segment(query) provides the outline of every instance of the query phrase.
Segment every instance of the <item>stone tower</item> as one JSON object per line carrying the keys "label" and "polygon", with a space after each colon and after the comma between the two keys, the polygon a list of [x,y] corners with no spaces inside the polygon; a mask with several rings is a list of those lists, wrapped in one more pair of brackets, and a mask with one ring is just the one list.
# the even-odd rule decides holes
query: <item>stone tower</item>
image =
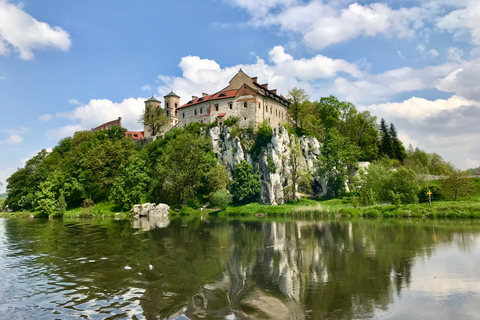
{"label": "stone tower", "polygon": [[[146,113],[150,111],[148,110],[154,110],[158,108],[161,108],[161,102],[158,100],[152,95],[152,97],[145,101],[145,111]],[[152,135],[149,129],[144,126],[144,137],[148,137],[152,136]]]}
{"label": "stone tower", "polygon": [[170,130],[172,128],[178,124],[178,113],[177,108],[180,107],[180,97],[172,91],[171,92],[164,96],[165,107],[165,111],[167,115],[168,115],[170,119],[170,123],[169,127],[166,131]]}

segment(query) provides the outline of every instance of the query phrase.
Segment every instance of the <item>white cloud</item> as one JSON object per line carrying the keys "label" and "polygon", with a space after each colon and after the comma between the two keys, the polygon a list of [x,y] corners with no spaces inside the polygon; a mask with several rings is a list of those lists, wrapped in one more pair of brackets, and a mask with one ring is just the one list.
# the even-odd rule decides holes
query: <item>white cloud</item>
{"label": "white cloud", "polygon": [[440,80],[436,87],[439,90],[449,92],[453,92],[466,98],[471,100],[480,101],[480,60],[475,61],[465,61],[457,68]]}
{"label": "white cloud", "polygon": [[447,60],[451,61],[460,62],[458,63],[462,62],[462,58],[464,53],[463,50],[455,47],[449,47],[447,50]]}
{"label": "white cloud", "polygon": [[[315,86],[317,81],[325,81],[339,74],[343,74],[355,78],[362,77],[363,73],[356,65],[340,59],[331,59],[320,54],[308,59],[304,58],[296,59],[285,51],[282,46],[276,46],[269,53],[269,60],[271,64],[266,63],[263,59],[257,58],[256,64],[239,65],[222,68],[215,61],[194,56],[183,57],[179,65],[183,73],[183,77],[170,77],[161,75],[158,77],[161,83],[158,89],[160,94],[164,94],[173,89],[176,93],[182,97],[182,103],[188,101],[192,95],[198,95],[203,92],[210,93],[217,92],[226,86],[231,78],[241,69],[251,76],[258,76],[258,82],[269,83],[269,88],[278,89],[280,94],[286,95],[290,89],[296,86],[304,88],[307,92],[311,92],[311,85]],[[329,95],[326,87],[322,89],[325,95]]]}
{"label": "white cloud", "polygon": [[390,102],[368,106],[367,109],[377,116],[385,118],[403,118],[414,124],[419,124],[424,122],[427,118],[437,114],[442,111],[455,109],[463,106],[475,104],[476,103],[459,96],[453,96],[446,100],[442,99],[438,99],[434,101],[416,97],[411,98],[402,102]]}
{"label": "white cloud", "polygon": [[43,122],[47,122],[52,118],[51,114],[45,114],[41,115],[38,117],[39,121]]}
{"label": "white cloud", "polygon": [[70,99],[69,100],[68,102],[73,105],[79,105],[83,104],[76,99],[72,99],[74,98]]}
{"label": "white cloud", "polygon": [[330,45],[347,41],[360,36],[372,37],[379,35],[395,36],[401,38],[410,37],[415,34],[415,30],[423,26],[422,21],[428,14],[425,10],[419,7],[394,9],[383,3],[374,3],[363,5],[351,1],[337,2],[326,2],[318,0],[313,0],[306,3],[302,1],[275,0],[269,1],[237,0],[231,0],[227,2],[246,9],[253,18],[248,23],[254,27],[265,26],[279,26],[282,30],[301,33],[306,44],[315,49],[322,49]]}
{"label": "white cloud", "polygon": [[87,104],[79,106],[69,112],[57,114],[58,117],[70,119],[73,123],[59,128],[48,131],[45,135],[50,139],[54,138],[58,139],[73,135],[74,132],[81,130],[89,130],[102,124],[109,121],[115,120],[119,117],[122,117],[122,126],[130,130],[142,130],[141,125],[138,124],[137,121],[144,108],[144,98],[128,98],[119,103],[113,102],[107,99],[93,99]]}
{"label": "white cloud", "polygon": [[11,134],[7,139],[3,140],[0,141],[0,144],[7,145],[13,145],[21,143],[23,140],[23,139],[20,135],[16,134]]}
{"label": "white cloud", "polygon": [[433,58],[435,58],[439,56],[439,52],[437,50],[433,49],[432,49],[428,51],[430,56]]}
{"label": "white cloud", "polygon": [[0,193],[4,193],[6,189],[6,184],[7,186],[6,179],[8,179],[16,170],[16,168],[10,166],[6,166],[2,168],[0,168],[0,181],[3,185],[0,186]]}
{"label": "white cloud", "polygon": [[71,43],[69,34],[60,27],[50,27],[47,23],[38,21],[23,10],[22,5],[15,5],[10,3],[6,0],[0,0],[0,54],[4,55],[8,54],[11,48],[18,52],[21,58],[27,60],[31,59],[35,56],[32,51],[36,49],[41,49],[49,47],[57,48],[66,51],[70,48]]}
{"label": "white cloud", "polygon": [[440,79],[444,77],[459,67],[458,63],[449,62],[441,65],[431,66],[421,69],[415,69],[408,67],[397,69],[389,70],[381,74],[368,74],[361,78],[353,81],[340,77],[336,78],[330,91],[333,94],[355,103],[368,104],[387,100],[397,93],[421,90],[432,88],[439,84]]}
{"label": "white cloud", "polygon": [[471,41],[476,45],[480,45],[480,24],[478,23],[480,20],[480,2],[475,0],[469,0],[471,1],[466,1],[463,7],[459,9],[451,11],[450,13],[445,16],[440,18],[437,23],[437,27],[446,30],[450,32],[454,32],[457,36],[461,36],[465,33],[469,33],[471,37]]}
{"label": "white cloud", "polygon": [[399,103],[386,103],[369,106],[365,108],[377,116],[395,124],[400,137],[405,144],[411,143],[428,152],[435,152],[441,155],[448,161],[463,169],[471,167],[472,159],[480,159],[480,151],[476,146],[476,141],[480,141],[480,133],[477,126],[480,121],[480,103],[456,95],[448,99],[439,99],[432,101],[421,98],[414,97]]}

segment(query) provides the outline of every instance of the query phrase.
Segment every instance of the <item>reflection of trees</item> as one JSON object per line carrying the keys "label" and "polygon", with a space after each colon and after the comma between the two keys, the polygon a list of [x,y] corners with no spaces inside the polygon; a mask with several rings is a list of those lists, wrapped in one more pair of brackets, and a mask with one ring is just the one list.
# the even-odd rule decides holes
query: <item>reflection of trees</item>
{"label": "reflection of trees", "polygon": [[277,222],[239,221],[193,218],[188,220],[174,219],[164,228],[155,228],[144,232],[132,228],[129,221],[100,220],[93,222],[66,221],[20,220],[7,222],[5,230],[9,243],[15,243],[18,250],[34,257],[30,264],[45,266],[34,269],[43,272],[58,287],[64,287],[58,302],[60,312],[96,301],[103,301],[97,311],[120,313],[138,303],[146,319],[167,318],[182,313],[192,319],[220,319],[234,312],[239,319],[254,318],[298,319],[305,318],[324,318],[335,319],[372,317],[376,309],[386,309],[398,293],[410,283],[412,266],[416,258],[430,256],[438,243],[455,245],[464,250],[471,250],[478,236],[480,227],[471,222],[458,222],[393,220],[368,220],[304,222],[296,221]]}

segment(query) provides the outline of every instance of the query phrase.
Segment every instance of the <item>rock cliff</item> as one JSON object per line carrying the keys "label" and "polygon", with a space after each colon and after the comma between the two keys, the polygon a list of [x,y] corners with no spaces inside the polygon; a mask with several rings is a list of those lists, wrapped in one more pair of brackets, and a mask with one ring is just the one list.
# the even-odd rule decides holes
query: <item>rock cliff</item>
{"label": "rock cliff", "polygon": [[284,188],[292,184],[292,150],[296,145],[298,150],[302,150],[298,154],[296,162],[302,170],[309,171],[313,176],[313,190],[316,195],[321,196],[326,194],[327,186],[325,179],[315,174],[314,164],[320,154],[322,145],[316,138],[303,136],[299,138],[289,134],[285,128],[281,127],[273,130],[271,141],[261,148],[258,156],[253,157],[250,152],[252,146],[248,143],[248,139],[233,136],[230,129],[226,126],[212,127],[207,133],[212,138],[213,149],[219,160],[232,174],[236,165],[242,160],[245,160],[251,164],[256,172],[259,174],[262,188],[260,201],[265,204],[277,205],[285,203],[286,199]]}

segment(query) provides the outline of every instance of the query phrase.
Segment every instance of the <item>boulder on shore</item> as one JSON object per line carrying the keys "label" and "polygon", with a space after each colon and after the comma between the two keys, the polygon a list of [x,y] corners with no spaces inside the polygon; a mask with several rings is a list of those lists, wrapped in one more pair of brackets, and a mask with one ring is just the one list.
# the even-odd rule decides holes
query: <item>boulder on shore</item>
{"label": "boulder on shore", "polygon": [[161,203],[157,205],[154,204],[156,203],[146,203],[144,204],[138,204],[134,205],[131,211],[131,215],[135,218],[144,217],[161,217],[168,216],[170,207],[168,205]]}

